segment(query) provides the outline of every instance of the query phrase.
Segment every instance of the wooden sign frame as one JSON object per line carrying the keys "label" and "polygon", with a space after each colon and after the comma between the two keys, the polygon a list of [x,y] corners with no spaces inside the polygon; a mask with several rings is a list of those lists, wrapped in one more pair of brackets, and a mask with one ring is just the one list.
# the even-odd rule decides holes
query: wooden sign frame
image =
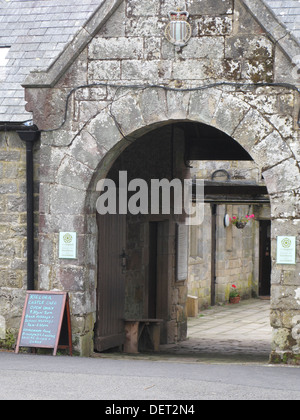
{"label": "wooden sign frame", "polygon": [[[72,356],[72,338],[71,323],[70,310],[69,297],[67,292],[38,291],[27,291],[18,337],[15,353],[18,353],[20,347],[39,348],[53,348],[53,356],[56,356],[58,349],[69,349],[70,356]],[[23,343],[22,338],[24,326],[26,323],[26,316],[29,309],[28,302],[31,295],[58,296],[62,296],[61,305],[59,309],[59,316],[58,321],[57,328],[55,332],[55,341],[54,345],[35,344],[33,343],[29,345]]]}

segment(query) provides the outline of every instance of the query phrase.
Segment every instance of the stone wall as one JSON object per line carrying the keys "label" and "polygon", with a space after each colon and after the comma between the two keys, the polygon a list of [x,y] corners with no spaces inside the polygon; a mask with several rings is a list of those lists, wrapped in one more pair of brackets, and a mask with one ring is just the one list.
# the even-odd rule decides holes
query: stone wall
{"label": "stone wall", "polygon": [[[272,310],[272,324],[275,329],[274,351],[280,355],[290,351],[298,351],[300,341],[296,331],[299,320],[299,248],[296,267],[280,267],[275,264],[276,235],[289,233],[299,236],[299,192],[300,184],[299,161],[298,96],[292,88],[277,85],[241,86],[240,82],[254,83],[291,82],[290,76],[293,66],[289,57],[281,48],[285,34],[279,32],[269,36],[258,23],[258,18],[270,23],[270,18],[266,14],[255,19],[241,0],[166,1],[148,0],[128,0],[121,2],[117,10],[113,9],[116,1],[106,0],[103,12],[113,11],[105,24],[100,27],[95,23],[103,21],[103,15],[95,16],[79,34],[48,72],[30,75],[26,83],[27,111],[33,111],[34,122],[42,131],[40,184],[39,267],[39,288],[48,290],[52,288],[69,289],[71,297],[74,339],[82,355],[92,351],[93,327],[97,274],[97,232],[96,219],[97,181],[107,174],[114,162],[130,144],[155,128],[177,121],[194,121],[210,125],[233,137],[251,155],[262,172],[269,192],[272,209],[273,271]],[[164,38],[164,29],[168,21],[167,13],[178,6],[186,6],[191,15],[193,35],[187,46],[178,51]],[[80,245],[78,260],[72,264],[59,261],[57,254],[58,234],[60,230],[77,231]],[[211,86],[215,83],[229,82],[234,84]],[[196,86],[203,86],[197,90],[185,90]],[[182,293],[174,289],[174,296]],[[68,112],[64,122],[66,108]]]}
{"label": "stone wall", "polygon": [[[27,278],[27,248],[26,235],[27,223],[26,200],[26,147],[17,134],[9,131],[10,132],[0,132],[0,249],[0,314],[3,318],[7,329],[18,330],[19,324],[25,294]],[[38,182],[35,186],[36,231],[36,238],[38,230]],[[38,167],[39,145],[35,146],[35,179],[38,180]],[[37,241],[36,243],[36,256],[37,254]]]}
{"label": "stone wall", "polygon": [[[269,205],[256,205],[256,206],[224,204],[217,206],[216,251],[216,290],[215,303],[228,303],[232,283],[236,285],[242,298],[246,299],[258,296],[259,292],[259,220],[265,220],[270,219]],[[198,296],[198,305],[200,310],[211,305],[211,241],[212,237],[211,224],[212,217],[210,204],[206,204],[204,222],[201,226],[190,227],[190,249],[188,291],[189,295]],[[207,161],[192,161],[191,173],[199,179],[210,179],[216,170],[226,170],[232,181],[250,181],[263,184],[260,168],[252,161],[233,161],[229,162]],[[247,225],[245,229],[239,230],[232,226],[224,228],[224,217],[226,213],[230,216],[243,216],[255,213],[256,219]],[[223,181],[227,179],[223,172],[216,173],[214,180]]]}
{"label": "stone wall", "polygon": [[[232,226],[224,229],[224,216],[227,211],[230,216],[248,214],[249,206],[231,206],[219,205],[217,208],[216,259],[216,290],[215,303],[228,303],[230,290],[232,284],[236,285],[238,289],[242,299],[248,299],[258,295],[258,272],[254,266],[256,238],[259,226],[258,223],[252,222],[243,230],[239,230]],[[202,255],[194,256],[190,254],[189,263],[189,281],[188,285],[189,295],[198,296],[199,310],[211,306],[211,240],[212,236],[210,222],[211,213],[210,205],[206,205],[206,212],[207,222],[199,228],[201,230],[197,234],[203,248]]]}

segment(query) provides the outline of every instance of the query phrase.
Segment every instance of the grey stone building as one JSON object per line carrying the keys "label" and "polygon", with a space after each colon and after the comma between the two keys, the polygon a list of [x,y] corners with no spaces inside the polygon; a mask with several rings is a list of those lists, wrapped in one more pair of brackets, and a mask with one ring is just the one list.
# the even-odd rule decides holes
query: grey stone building
{"label": "grey stone building", "polygon": [[[161,343],[183,340],[186,335],[186,304],[188,289],[188,271],[181,262],[187,250],[177,245],[186,234],[183,228],[184,218],[176,213],[173,201],[170,214],[123,214],[100,216],[97,211],[99,180],[108,178],[121,185],[120,173],[127,172],[128,180],[176,179],[183,180],[191,177],[191,162],[198,162],[203,173],[205,162],[223,161],[250,162],[264,178],[257,183],[266,187],[271,208],[269,217],[272,263],[271,322],[274,329],[273,358],[294,358],[300,355],[299,204],[299,22],[300,10],[299,1],[247,0],[165,0],[8,1],[0,0],[0,17],[2,30],[0,36],[0,195],[0,334],[6,328],[18,329],[26,290],[29,285],[41,290],[64,290],[70,293],[74,347],[83,355],[121,345],[124,334],[121,313],[126,319],[162,318]],[[283,236],[297,237],[297,264],[279,264],[276,258],[277,238]],[[59,258],[59,232],[77,233],[77,253],[74,259]],[[28,209],[29,166],[33,168],[34,179],[32,208]],[[32,248],[32,229],[35,243],[33,256]],[[190,14],[177,16],[180,11]]]}

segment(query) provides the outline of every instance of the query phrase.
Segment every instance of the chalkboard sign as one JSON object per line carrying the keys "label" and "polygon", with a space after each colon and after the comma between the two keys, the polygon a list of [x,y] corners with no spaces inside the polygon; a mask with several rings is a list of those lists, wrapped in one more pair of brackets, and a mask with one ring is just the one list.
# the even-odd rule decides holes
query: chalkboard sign
{"label": "chalkboard sign", "polygon": [[58,348],[69,348],[70,355],[72,355],[72,344],[69,299],[67,292],[50,292],[28,291],[26,297],[16,349],[17,354],[20,347],[39,348],[54,348],[53,355],[56,355]]}

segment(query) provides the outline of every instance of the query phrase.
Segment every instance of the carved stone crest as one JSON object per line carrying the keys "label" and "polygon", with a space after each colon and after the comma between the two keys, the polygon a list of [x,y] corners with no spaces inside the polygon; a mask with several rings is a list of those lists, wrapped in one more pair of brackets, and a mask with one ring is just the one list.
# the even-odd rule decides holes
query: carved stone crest
{"label": "carved stone crest", "polygon": [[169,15],[170,21],[167,26],[165,31],[165,35],[168,41],[175,45],[177,47],[182,47],[186,45],[191,37],[192,31],[191,25],[188,23],[189,13],[186,11],[182,11],[181,12],[179,8],[177,11],[172,11],[167,15]]}

